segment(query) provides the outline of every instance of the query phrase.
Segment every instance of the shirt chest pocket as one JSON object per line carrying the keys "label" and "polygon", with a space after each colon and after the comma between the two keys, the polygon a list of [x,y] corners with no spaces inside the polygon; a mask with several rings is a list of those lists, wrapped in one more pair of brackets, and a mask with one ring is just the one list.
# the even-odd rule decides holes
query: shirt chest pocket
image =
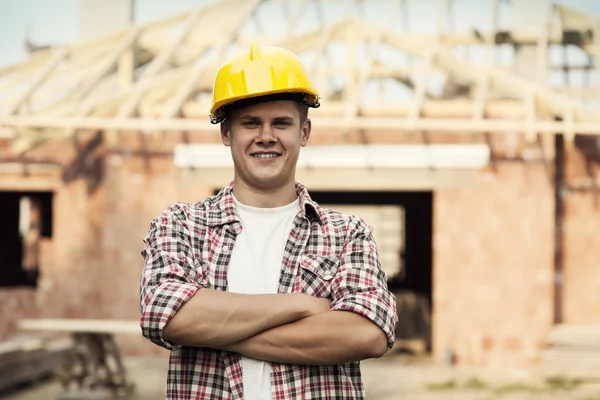
{"label": "shirt chest pocket", "polygon": [[300,291],[315,297],[329,298],[331,294],[331,287],[338,269],[339,261],[337,257],[333,256],[322,256],[308,255],[301,258],[299,271],[300,273]]}

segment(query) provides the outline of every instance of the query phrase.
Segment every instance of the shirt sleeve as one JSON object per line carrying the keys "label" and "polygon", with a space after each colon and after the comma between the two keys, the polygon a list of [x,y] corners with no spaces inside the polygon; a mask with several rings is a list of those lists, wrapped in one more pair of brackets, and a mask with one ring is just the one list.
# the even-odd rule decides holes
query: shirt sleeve
{"label": "shirt sleeve", "polygon": [[143,336],[158,345],[170,350],[174,350],[181,347],[162,338],[164,328],[177,312],[196,292],[200,288],[192,254],[191,239],[187,223],[184,204],[173,204],[156,218],[151,221],[149,232],[143,240],[146,246],[142,251],[144,263],[140,284],[140,298],[141,318],[140,323]]}
{"label": "shirt sleeve", "polygon": [[386,276],[380,265],[377,247],[370,227],[357,217],[350,225],[351,232],[342,252],[339,267],[333,282],[332,291],[333,297],[332,310],[348,311],[357,313],[370,320],[382,329],[388,340],[388,349],[391,349],[395,341],[395,331],[398,320],[395,297],[388,289]]}

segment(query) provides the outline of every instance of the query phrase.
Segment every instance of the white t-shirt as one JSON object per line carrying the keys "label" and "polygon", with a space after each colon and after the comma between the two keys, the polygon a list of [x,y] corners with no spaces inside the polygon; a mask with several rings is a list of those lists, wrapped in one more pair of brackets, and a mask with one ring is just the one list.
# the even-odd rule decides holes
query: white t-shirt
{"label": "white t-shirt", "polygon": [[[300,210],[299,199],[283,207],[271,208],[260,208],[252,207],[242,204],[234,197],[235,205],[242,222],[242,232],[237,236],[228,270],[228,287],[230,292],[249,294],[273,294],[278,292],[279,281],[284,248],[295,217]],[[245,400],[272,400],[270,373],[271,368],[270,363],[243,356],[241,361],[243,380],[243,395]]]}

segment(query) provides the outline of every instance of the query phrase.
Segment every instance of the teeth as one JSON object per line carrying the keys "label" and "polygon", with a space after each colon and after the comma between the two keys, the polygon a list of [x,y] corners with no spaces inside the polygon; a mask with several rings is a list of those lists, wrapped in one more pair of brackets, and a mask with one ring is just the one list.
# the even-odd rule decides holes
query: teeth
{"label": "teeth", "polygon": [[270,153],[266,154],[262,153],[263,154],[255,154],[252,156],[259,158],[265,159],[274,158],[278,156],[278,154],[274,153]]}

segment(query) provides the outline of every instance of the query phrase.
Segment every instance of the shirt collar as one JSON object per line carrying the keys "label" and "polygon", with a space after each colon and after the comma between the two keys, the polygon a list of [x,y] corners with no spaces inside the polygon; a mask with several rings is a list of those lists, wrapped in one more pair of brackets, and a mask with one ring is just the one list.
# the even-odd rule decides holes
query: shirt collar
{"label": "shirt collar", "polygon": [[[233,181],[230,181],[216,196],[216,200],[208,211],[208,225],[212,227],[232,223],[241,222],[236,212],[233,194]],[[325,217],[324,210],[315,202],[311,198],[306,187],[297,182],[295,185],[300,205],[300,215],[312,222],[313,221],[323,224]]]}

